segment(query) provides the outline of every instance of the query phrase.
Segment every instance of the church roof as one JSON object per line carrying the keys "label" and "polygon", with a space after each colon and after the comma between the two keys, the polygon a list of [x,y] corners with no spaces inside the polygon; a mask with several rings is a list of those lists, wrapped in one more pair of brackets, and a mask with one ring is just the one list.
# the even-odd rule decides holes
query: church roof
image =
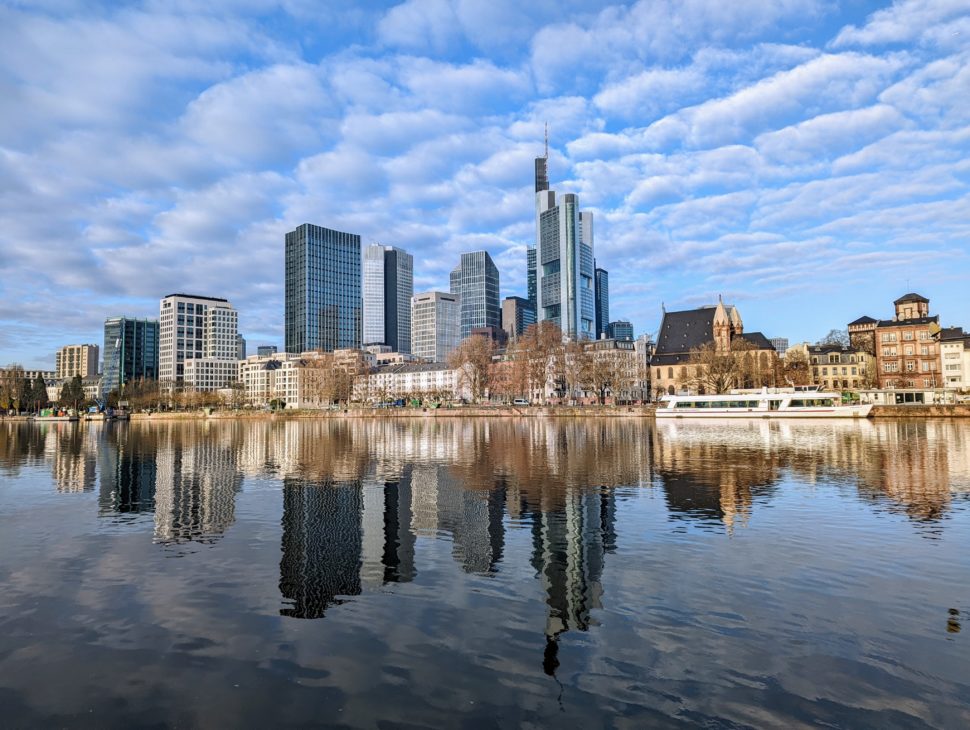
{"label": "church roof", "polygon": [[716,310],[713,306],[699,309],[670,312],[665,312],[658,335],[655,355],[685,354],[704,345],[713,341],[713,324]]}
{"label": "church roof", "polygon": [[748,342],[758,350],[775,350],[775,348],[769,340],[760,332],[750,332],[737,335],[732,340],[742,339]]}

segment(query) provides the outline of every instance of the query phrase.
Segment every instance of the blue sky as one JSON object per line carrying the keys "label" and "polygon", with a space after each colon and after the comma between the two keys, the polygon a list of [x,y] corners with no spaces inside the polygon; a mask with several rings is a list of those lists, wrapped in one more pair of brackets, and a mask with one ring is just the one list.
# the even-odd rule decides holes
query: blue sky
{"label": "blue sky", "polygon": [[51,367],[58,345],[100,341],[106,315],[157,316],[159,298],[175,290],[229,298],[240,311],[240,329],[251,345],[283,342],[283,234],[304,221],[360,233],[364,240],[401,246],[415,254],[415,289],[444,288],[461,251],[487,248],[501,269],[503,296],[525,292],[525,247],[534,237],[532,158],[541,153],[543,123],[550,127],[550,173],[553,189],[579,193],[582,206],[596,212],[596,258],[611,274],[611,315],[631,319],[637,332],[655,332],[662,310],[726,300],[738,305],[748,330],[811,341],[863,314],[890,316],[893,299],[912,289],[926,295],[946,325],[970,326],[970,5],[964,0],[906,0],[899,2],[660,0],[626,4],[540,0],[408,0],[402,3],[238,0],[119,3],[0,2],[0,361]]}

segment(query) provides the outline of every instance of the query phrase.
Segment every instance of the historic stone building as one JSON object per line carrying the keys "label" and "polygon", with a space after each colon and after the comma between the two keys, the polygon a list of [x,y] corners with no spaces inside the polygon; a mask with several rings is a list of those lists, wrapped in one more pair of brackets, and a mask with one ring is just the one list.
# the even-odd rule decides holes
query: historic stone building
{"label": "historic stone building", "polygon": [[655,394],[665,393],[672,394],[687,387],[692,375],[691,358],[696,351],[713,343],[718,353],[726,353],[744,350],[759,362],[764,362],[770,367],[777,358],[776,350],[761,332],[744,333],[743,323],[737,308],[719,301],[717,305],[673,312],[664,312],[655,350],[651,359],[652,381],[651,386]]}
{"label": "historic stone building", "polygon": [[843,390],[874,387],[876,377],[875,358],[865,350],[852,347],[845,347],[835,344],[821,344],[813,345],[801,344],[790,349],[803,352],[808,363],[813,384],[821,386],[824,390],[837,392]]}

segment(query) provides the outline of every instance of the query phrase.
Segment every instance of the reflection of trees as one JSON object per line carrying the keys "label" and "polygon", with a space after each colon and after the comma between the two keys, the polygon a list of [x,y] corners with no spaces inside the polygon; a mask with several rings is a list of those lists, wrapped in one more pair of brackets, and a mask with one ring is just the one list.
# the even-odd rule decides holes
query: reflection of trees
{"label": "reflection of trees", "polygon": [[[0,424],[0,473],[9,476],[14,476],[18,475],[22,466],[43,460],[45,452],[45,439],[48,429],[43,429],[34,424],[21,422],[6,422]],[[73,427],[74,424],[59,424],[54,423],[43,425]]]}

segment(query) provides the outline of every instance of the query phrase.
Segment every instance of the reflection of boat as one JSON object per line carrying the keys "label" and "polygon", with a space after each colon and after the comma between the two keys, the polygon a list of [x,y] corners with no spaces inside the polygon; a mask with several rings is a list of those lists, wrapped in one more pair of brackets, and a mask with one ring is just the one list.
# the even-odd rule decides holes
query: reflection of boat
{"label": "reflection of boat", "polygon": [[771,392],[764,389],[760,392],[746,392],[723,395],[671,395],[663,397],[656,411],[656,418],[866,418],[872,408],[872,404],[842,405],[840,394],[814,391],[782,392]]}
{"label": "reflection of boat", "polygon": [[77,422],[80,418],[76,415],[64,415],[62,416],[36,416],[33,421],[40,422]]}

